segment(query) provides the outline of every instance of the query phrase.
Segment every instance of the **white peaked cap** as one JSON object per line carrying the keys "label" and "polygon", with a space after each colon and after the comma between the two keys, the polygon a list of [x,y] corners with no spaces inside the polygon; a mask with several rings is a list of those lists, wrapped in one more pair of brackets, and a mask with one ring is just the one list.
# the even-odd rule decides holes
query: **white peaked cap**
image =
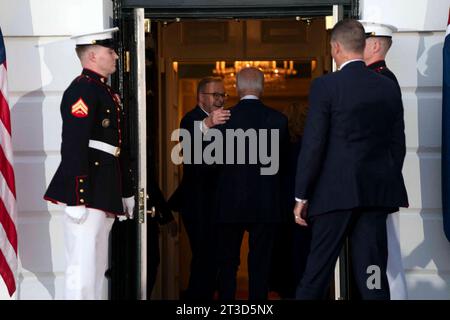
{"label": "white peaked cap", "polygon": [[113,33],[118,31],[119,30],[118,26],[113,28],[108,29],[101,31],[88,33],[76,35],[72,36],[71,39],[75,40],[77,46],[82,45],[93,45],[97,44],[98,45],[111,46],[113,42],[112,40],[113,38]]}
{"label": "white peaked cap", "polygon": [[398,31],[396,27],[392,25],[367,21],[358,21],[363,25],[367,37],[392,37],[393,32],[394,32]]}

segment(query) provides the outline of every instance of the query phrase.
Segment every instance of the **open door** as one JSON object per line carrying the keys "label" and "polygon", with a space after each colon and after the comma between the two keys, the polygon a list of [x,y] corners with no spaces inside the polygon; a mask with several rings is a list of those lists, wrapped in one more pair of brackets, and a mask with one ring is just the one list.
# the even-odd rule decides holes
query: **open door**
{"label": "open door", "polygon": [[143,8],[133,9],[134,31],[134,37],[136,41],[134,65],[135,69],[134,80],[136,84],[135,91],[137,99],[137,139],[137,149],[138,153],[137,162],[138,175],[137,173],[138,198],[139,200],[137,220],[138,226],[138,237],[137,246],[138,250],[137,259],[138,268],[137,273],[138,286],[137,290],[138,294],[138,299],[143,300],[147,299],[147,224],[146,226],[147,198],[147,130],[146,126],[147,122],[146,111],[146,82],[145,73],[146,69],[145,62],[145,21]]}
{"label": "open door", "polygon": [[146,105],[144,20],[144,9],[134,9],[129,12],[122,12],[119,2],[115,2],[115,17],[121,32],[120,45],[118,52],[120,58],[117,72],[113,80],[113,84],[123,97],[125,118],[127,126],[125,130],[130,142],[129,152],[134,179],[136,205],[134,214],[135,218],[124,222],[115,223],[112,232],[110,280],[110,299],[134,299],[145,300],[147,296],[146,288],[147,282],[147,228],[146,224],[147,172]]}

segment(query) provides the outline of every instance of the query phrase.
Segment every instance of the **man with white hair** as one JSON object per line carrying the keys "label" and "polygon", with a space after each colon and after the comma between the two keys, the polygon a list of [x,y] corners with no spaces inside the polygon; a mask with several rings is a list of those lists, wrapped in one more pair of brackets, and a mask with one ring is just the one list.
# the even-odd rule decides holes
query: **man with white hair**
{"label": "man with white hair", "polygon": [[[366,33],[366,44],[364,54],[364,59],[368,68],[392,80],[400,91],[400,87],[396,77],[392,71],[388,69],[385,60],[387,54],[392,44],[392,33],[397,31],[397,28],[391,25],[373,22],[361,21]],[[399,213],[397,212],[388,216],[387,221],[388,251],[388,256],[387,273],[390,289],[391,300],[403,300],[407,299],[407,288],[399,240]]]}
{"label": "man with white hair", "polygon": [[103,285],[108,264],[108,239],[116,215],[122,220],[133,216],[134,204],[131,176],[125,145],[121,99],[107,83],[108,77],[116,71],[116,61],[118,57],[114,49],[113,33],[119,28],[113,28],[108,30],[71,37],[76,41],[76,52],[83,68],[82,72],[64,92],[60,108],[63,125],[62,131],[61,162],[45,194],[44,199],[59,204],[65,204],[64,228],[66,265],[65,280],[65,299],[86,300],[98,300],[103,298]]}
{"label": "man with white hair", "polygon": [[[232,163],[228,159],[229,153],[224,157],[226,164],[220,167],[217,191],[217,210],[216,214],[218,245],[217,253],[219,272],[219,300],[231,300],[235,299],[237,271],[240,263],[240,250],[244,232],[248,230],[249,236],[248,270],[249,280],[249,300],[263,300],[268,298],[268,283],[273,242],[277,226],[283,219],[280,171],[282,167],[288,141],[287,117],[275,110],[264,105],[260,100],[263,91],[264,81],[263,73],[259,69],[253,68],[244,68],[237,75],[237,91],[241,101],[231,109],[231,119],[219,129],[227,132],[224,145],[226,152],[237,149],[232,156]],[[268,166],[257,155],[251,152],[259,149],[260,154],[265,145],[272,158],[278,158],[279,167],[271,175],[263,175],[261,170]],[[265,131],[267,135],[259,134],[253,139],[244,136],[249,132],[258,132]],[[245,141],[245,147],[235,148],[234,142],[240,139]],[[267,137],[272,137],[273,133],[278,133],[278,139],[271,139],[271,144],[267,145]],[[228,137],[228,132],[235,132],[236,136],[232,138]],[[243,164],[241,160],[241,156],[246,159]],[[248,159],[259,158],[254,162]]]}

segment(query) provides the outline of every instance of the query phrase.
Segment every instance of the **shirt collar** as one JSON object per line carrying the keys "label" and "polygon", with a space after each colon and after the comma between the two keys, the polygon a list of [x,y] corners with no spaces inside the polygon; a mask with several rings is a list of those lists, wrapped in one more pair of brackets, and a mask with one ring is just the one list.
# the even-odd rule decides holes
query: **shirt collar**
{"label": "shirt collar", "polygon": [[198,105],[201,110],[208,116],[209,116],[209,113],[208,112],[204,110],[202,106]]}
{"label": "shirt collar", "polygon": [[339,70],[341,70],[347,65],[353,62],[360,61],[364,62],[364,60],[362,59],[351,59],[353,60],[349,60],[344,63],[340,66]]}
{"label": "shirt collar", "polygon": [[107,83],[107,78],[92,70],[85,68],[84,68],[82,72],[82,74],[92,78],[103,83]]}
{"label": "shirt collar", "polygon": [[259,97],[258,97],[254,95],[247,95],[243,96],[240,100],[244,100],[253,99],[259,100]]}

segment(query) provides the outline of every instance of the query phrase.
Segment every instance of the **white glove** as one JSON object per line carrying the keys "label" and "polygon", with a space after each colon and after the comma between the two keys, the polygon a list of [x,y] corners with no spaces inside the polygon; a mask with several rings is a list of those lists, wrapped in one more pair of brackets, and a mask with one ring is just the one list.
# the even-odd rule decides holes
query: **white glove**
{"label": "white glove", "polygon": [[134,216],[133,213],[135,205],[135,200],[133,195],[132,197],[124,198],[122,198],[123,207],[124,209],[125,215],[122,215],[118,216],[119,222],[124,221],[128,219],[126,218],[133,219]]}
{"label": "white glove", "polygon": [[88,214],[88,211],[85,206],[68,206],[65,208],[65,212],[70,219],[75,223],[80,224],[84,223],[87,218]]}

